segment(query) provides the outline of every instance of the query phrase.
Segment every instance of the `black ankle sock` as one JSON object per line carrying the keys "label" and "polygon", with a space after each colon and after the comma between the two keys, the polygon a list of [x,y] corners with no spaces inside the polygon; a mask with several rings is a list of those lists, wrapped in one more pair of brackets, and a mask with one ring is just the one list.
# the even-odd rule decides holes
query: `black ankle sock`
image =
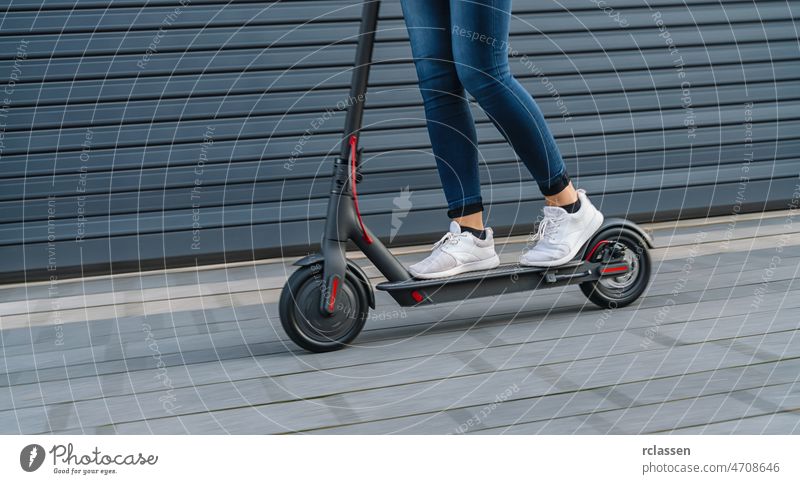
{"label": "black ankle sock", "polygon": [[479,230],[471,227],[463,226],[459,225],[463,233],[464,232],[468,232],[475,236],[476,237],[482,240],[486,240],[486,234],[485,230]]}
{"label": "black ankle sock", "polygon": [[559,207],[567,211],[568,213],[573,214],[580,210],[581,206],[581,202],[579,197],[574,203],[566,205]]}

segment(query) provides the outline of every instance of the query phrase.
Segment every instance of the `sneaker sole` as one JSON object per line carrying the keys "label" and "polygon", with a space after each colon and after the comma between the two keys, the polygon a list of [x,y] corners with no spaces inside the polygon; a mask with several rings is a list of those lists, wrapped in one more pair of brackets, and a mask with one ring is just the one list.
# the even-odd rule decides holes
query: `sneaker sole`
{"label": "sneaker sole", "polygon": [[[545,261],[527,262],[524,257],[520,259],[520,264],[524,266],[535,267],[555,267],[571,262],[583,246],[602,225],[604,217],[598,210],[588,227],[591,227],[591,230],[587,230],[588,234],[585,240],[576,246],[572,251],[562,258],[551,261]],[[584,236],[587,235],[585,231]]]}
{"label": "sneaker sole", "polygon": [[493,269],[499,266],[499,258],[496,254],[492,257],[484,260],[467,263],[447,270],[434,273],[424,274],[410,272],[413,276],[419,279],[431,279],[444,278],[453,276],[468,272]]}

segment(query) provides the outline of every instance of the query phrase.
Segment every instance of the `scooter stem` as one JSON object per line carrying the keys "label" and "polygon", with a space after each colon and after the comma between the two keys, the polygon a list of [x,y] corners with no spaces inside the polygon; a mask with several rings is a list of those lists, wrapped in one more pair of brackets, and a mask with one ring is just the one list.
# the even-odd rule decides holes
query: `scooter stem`
{"label": "scooter stem", "polygon": [[324,256],[323,280],[321,286],[322,293],[320,309],[324,315],[331,315],[335,311],[337,293],[346,273],[346,243],[348,239],[356,240],[359,235],[371,243],[370,235],[355,208],[357,201],[354,197],[359,158],[357,142],[362,123],[364,105],[377,25],[380,1],[376,0],[366,0],[363,5],[361,22],[349,97],[346,104],[348,106],[340,155],[335,161],[321,250]]}

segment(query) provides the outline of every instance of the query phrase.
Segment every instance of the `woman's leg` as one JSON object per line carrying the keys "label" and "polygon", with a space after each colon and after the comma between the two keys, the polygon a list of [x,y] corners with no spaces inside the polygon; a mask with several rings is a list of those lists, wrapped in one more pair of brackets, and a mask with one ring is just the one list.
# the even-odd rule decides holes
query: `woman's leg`
{"label": "woman's leg", "polygon": [[410,40],[421,93],[424,101],[428,132],[430,137],[439,175],[448,205],[448,216],[463,226],[482,229],[482,203],[479,174],[476,135],[473,118],[454,64],[450,32],[450,7],[448,2],[425,0],[402,0],[402,6]]}
{"label": "woman's leg", "polygon": [[492,230],[483,228],[476,132],[468,103],[453,60],[450,26],[450,6],[447,1],[431,0],[401,0],[410,39],[421,92],[424,101],[428,130],[439,174],[448,204],[448,215],[452,220],[449,232],[442,237],[428,257],[408,268],[412,275],[419,278],[447,277],[469,271],[491,269],[499,265],[499,258],[494,249]]}
{"label": "woman's leg", "polygon": [[519,157],[531,173],[550,204],[566,205],[577,201],[577,195],[570,183],[562,157],[540,109],[532,97],[511,74],[508,61],[508,38],[510,18],[511,0],[450,0],[452,15],[451,37],[458,75],[462,83],[475,98],[509,142]]}

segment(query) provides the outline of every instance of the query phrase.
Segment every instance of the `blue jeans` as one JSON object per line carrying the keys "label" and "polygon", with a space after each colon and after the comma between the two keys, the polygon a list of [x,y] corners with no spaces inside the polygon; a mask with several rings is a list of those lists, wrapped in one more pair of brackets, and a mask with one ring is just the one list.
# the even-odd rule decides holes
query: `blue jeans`
{"label": "blue jeans", "polygon": [[428,131],[451,219],[483,210],[480,186],[476,130],[464,89],[471,94],[510,144],[530,172],[544,195],[554,195],[570,184],[563,159],[541,111],[531,96],[511,74],[508,61],[511,0],[401,0],[426,114]]}

